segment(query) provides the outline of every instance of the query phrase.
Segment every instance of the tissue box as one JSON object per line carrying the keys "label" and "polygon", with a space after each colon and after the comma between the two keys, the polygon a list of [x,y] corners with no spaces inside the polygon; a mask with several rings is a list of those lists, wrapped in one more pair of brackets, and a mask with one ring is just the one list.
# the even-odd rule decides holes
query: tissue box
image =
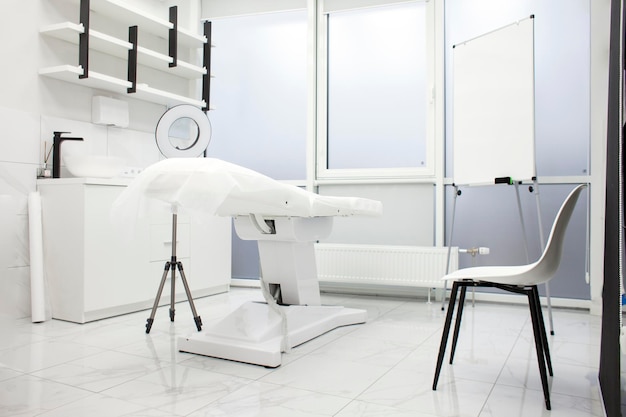
{"label": "tissue box", "polygon": [[127,127],[129,124],[129,114],[128,103],[124,101],[102,96],[94,96],[92,100],[92,122],[96,124],[100,124],[119,127]]}

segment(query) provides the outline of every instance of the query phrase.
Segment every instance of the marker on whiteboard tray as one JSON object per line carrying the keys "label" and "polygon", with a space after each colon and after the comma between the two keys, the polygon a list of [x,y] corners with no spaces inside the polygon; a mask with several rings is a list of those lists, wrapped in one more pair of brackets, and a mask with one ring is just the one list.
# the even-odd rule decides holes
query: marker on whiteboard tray
{"label": "marker on whiteboard tray", "polygon": [[511,177],[496,177],[494,181],[495,184],[509,184],[509,185],[513,184]]}

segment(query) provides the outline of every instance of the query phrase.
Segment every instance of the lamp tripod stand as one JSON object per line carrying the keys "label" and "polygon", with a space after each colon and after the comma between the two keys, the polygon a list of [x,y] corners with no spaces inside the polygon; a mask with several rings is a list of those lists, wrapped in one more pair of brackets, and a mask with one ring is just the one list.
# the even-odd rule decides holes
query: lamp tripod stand
{"label": "lamp tripod stand", "polygon": [[174,322],[175,310],[175,284],[176,270],[178,270],[190,305],[195,323],[198,331],[201,331],[202,322],[201,317],[197,314],[191,293],[183,268],[182,262],[178,261],[176,256],[177,236],[177,217],[176,208],[172,206],[172,250],[171,259],[165,263],[165,267],[155,300],[152,309],[151,314],[146,323],[146,333],[150,332],[165,283],[168,274],[171,268],[171,284],[170,307],[169,311],[170,321]]}

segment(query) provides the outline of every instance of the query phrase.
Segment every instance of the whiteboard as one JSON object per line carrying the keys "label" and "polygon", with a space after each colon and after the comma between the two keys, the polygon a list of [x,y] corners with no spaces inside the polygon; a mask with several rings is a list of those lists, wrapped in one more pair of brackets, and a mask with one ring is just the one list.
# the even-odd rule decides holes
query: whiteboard
{"label": "whiteboard", "polygon": [[453,51],[453,171],[454,183],[458,185],[494,184],[494,178],[509,177],[514,180],[529,180],[536,176],[534,144],[534,39],[533,16],[468,41],[455,45]]}

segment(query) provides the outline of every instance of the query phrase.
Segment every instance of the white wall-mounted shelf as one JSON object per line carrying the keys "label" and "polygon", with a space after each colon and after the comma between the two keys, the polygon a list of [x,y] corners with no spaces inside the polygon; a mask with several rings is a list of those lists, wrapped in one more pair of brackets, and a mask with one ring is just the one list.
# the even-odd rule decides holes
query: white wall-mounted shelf
{"label": "white wall-mounted shelf", "polygon": [[[130,25],[136,25],[141,28],[141,31],[145,31],[153,35],[167,39],[168,35],[168,30],[173,28],[173,24],[165,17],[160,17],[148,14],[144,11],[126,2],[118,0],[90,0],[90,9],[95,12],[104,15],[124,24]],[[178,39],[182,46],[194,48],[202,47],[207,41],[206,36],[196,34],[188,28],[183,28],[178,26]],[[75,4],[80,5],[80,0],[70,0]]]}
{"label": "white wall-mounted shelf", "polygon": [[[207,109],[210,79],[208,67],[195,65],[177,58],[179,50],[184,49],[191,53],[189,60],[202,48],[202,61],[210,64],[210,56],[207,48],[207,35],[197,35],[175,23],[177,6],[159,6],[154,9],[162,12],[168,20],[147,13],[125,0],[66,0],[80,9],[80,23],[68,21],[54,24],[39,29],[42,35],[56,38],[77,46],[79,54],[78,65],[59,65],[39,69],[40,75],[57,79],[92,88],[96,88],[121,94],[131,98],[167,105],[188,104]],[[178,86],[177,90],[183,88],[183,93],[179,94],[152,87],[144,82],[137,74],[145,74],[137,67],[154,69],[169,77],[173,76],[191,81],[202,80],[202,92],[200,99],[190,97],[185,88],[179,84],[179,80],[157,80],[158,86]],[[99,52],[125,61],[128,68],[128,77],[124,79],[113,77],[106,74],[114,70],[106,61],[95,60],[97,68],[90,64],[89,56],[91,52]],[[158,48],[165,46],[169,51],[167,55],[141,45],[142,33],[154,35]],[[129,26],[128,41],[107,34],[107,21],[112,29],[120,24]],[[101,15],[99,31],[90,26],[89,15],[97,14]],[[210,32],[210,23],[204,22],[204,28]],[[86,44],[84,35],[88,30],[89,38]],[[193,90],[193,85],[188,82],[189,92]],[[134,43],[137,51],[132,51]]]}
{"label": "white wall-mounted shelf", "polygon": [[135,93],[130,96],[143,100],[170,106],[178,104],[190,104],[194,106],[203,108],[207,106],[204,100],[197,100],[184,96],[171,93],[150,87],[146,84],[137,84]]}
{"label": "white wall-mounted shelf", "polygon": [[87,87],[105,90],[121,94],[127,94],[127,88],[133,87],[131,83],[126,80],[123,80],[103,74],[97,72],[91,71],[88,78],[79,78],[84,72],[81,66],[63,65],[44,68],[39,69],[39,74],[45,76],[81,85]]}
{"label": "white wall-mounted shelf", "polygon": [[105,90],[126,95],[130,98],[171,106],[179,104],[188,104],[200,107],[205,107],[205,102],[202,100],[196,100],[185,96],[179,95],[153,88],[146,84],[136,84],[136,93],[127,93],[127,89],[133,86],[129,81],[120,79],[96,72],[90,70],[88,78],[78,78],[83,74],[83,70],[80,66],[64,65],[59,66],[43,68],[38,71],[40,75],[87,87]]}
{"label": "white wall-mounted shelf", "polygon": [[[138,53],[138,63],[151,68],[188,79],[198,79],[207,73],[206,68],[201,67],[178,59],[176,67],[169,67],[169,65],[174,60],[168,56],[138,45],[137,51]],[[132,49],[131,43],[91,29],[90,32],[90,48],[104,53],[124,59],[127,59],[128,51]],[[70,43],[78,45],[79,41],[79,35],[85,32],[82,24],[70,22],[61,22],[61,23],[50,25],[40,29],[41,34],[63,40]]]}

